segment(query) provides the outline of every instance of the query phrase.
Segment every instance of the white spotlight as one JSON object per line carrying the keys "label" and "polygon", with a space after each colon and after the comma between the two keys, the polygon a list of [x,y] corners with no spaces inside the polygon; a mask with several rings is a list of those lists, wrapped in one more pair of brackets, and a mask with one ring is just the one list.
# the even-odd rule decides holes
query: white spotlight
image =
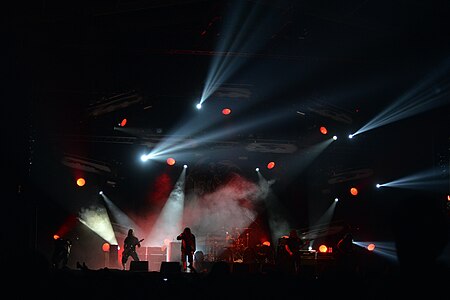
{"label": "white spotlight", "polygon": [[380,184],[376,184],[376,187],[379,188],[380,188],[381,185]]}
{"label": "white spotlight", "polygon": [[333,140],[337,140],[337,136],[335,136],[337,135],[333,136]]}
{"label": "white spotlight", "polygon": [[188,167],[185,163],[185,165],[183,165],[183,168],[186,169]]}
{"label": "white spotlight", "polygon": [[258,167],[255,169],[257,173],[258,171],[259,173],[259,168]]}
{"label": "white spotlight", "polygon": [[340,201],[339,200],[337,197],[333,200],[336,202]]}
{"label": "white spotlight", "polygon": [[349,134],[348,138],[351,139],[353,138],[353,134]]}
{"label": "white spotlight", "polygon": [[140,159],[142,160],[140,161],[146,162],[148,160],[148,156],[144,154],[142,155],[141,155]]}
{"label": "white spotlight", "polygon": [[198,103],[196,106],[197,109],[201,109],[202,106],[201,103]]}
{"label": "white spotlight", "polygon": [[99,194],[102,195],[103,193],[103,191],[99,191]]}

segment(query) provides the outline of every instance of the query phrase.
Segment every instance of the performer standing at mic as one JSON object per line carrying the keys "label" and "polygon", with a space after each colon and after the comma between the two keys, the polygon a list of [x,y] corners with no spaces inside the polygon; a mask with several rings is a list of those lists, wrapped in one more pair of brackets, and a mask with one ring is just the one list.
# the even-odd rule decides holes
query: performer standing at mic
{"label": "performer standing at mic", "polygon": [[181,234],[177,236],[177,240],[181,240],[182,241],[181,246],[181,259],[183,267],[183,271],[187,271],[187,262],[189,262],[189,267],[192,268],[193,266],[193,261],[194,253],[196,250],[196,239],[194,234],[192,234],[190,227],[186,227]]}

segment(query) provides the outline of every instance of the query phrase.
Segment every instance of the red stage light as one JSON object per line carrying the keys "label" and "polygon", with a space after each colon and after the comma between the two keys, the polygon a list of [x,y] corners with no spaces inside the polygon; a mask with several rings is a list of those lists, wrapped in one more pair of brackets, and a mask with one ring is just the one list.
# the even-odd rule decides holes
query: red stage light
{"label": "red stage light", "polygon": [[121,121],[120,126],[123,127],[126,125],[127,122],[127,119],[125,118]]}
{"label": "red stage light", "polygon": [[225,108],[222,110],[222,114],[227,115],[229,115],[231,113],[231,109],[227,108]]}
{"label": "red stage light", "polygon": [[102,248],[103,252],[109,252],[110,248],[110,244],[105,242],[104,244],[103,242]]}
{"label": "red stage light", "polygon": [[372,243],[368,245],[367,248],[369,251],[373,251],[375,248],[375,244]]}
{"label": "red stage light", "polygon": [[327,131],[328,132],[326,127],[322,126],[321,128],[320,126],[320,132],[325,135],[326,133],[327,135]]}
{"label": "red stage light", "polygon": [[268,170],[269,169],[273,169],[275,166],[275,162],[271,161],[273,162],[269,162],[267,165]]}
{"label": "red stage light", "polygon": [[358,189],[354,187],[353,186],[350,190],[351,195],[356,196],[358,193]]}

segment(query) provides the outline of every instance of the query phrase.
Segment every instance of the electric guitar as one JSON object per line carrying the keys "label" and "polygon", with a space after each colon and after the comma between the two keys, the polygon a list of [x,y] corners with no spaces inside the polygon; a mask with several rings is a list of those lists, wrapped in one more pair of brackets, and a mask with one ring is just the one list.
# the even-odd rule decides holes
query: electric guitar
{"label": "electric guitar", "polygon": [[130,244],[124,248],[123,254],[127,254],[135,250],[135,246],[142,242],[145,239],[142,239],[137,242],[132,244]]}

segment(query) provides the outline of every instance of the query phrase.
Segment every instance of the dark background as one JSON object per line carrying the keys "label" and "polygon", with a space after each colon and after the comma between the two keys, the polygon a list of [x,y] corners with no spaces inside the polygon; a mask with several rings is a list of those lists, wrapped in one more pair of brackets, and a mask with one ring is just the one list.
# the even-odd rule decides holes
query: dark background
{"label": "dark background", "polygon": [[[277,179],[273,191],[291,214],[290,224],[295,228],[305,228],[328,207],[337,194],[343,201],[336,209],[334,219],[360,229],[360,237],[370,240],[391,238],[392,209],[411,191],[391,189],[378,191],[373,188],[375,183],[389,181],[428,169],[441,168],[445,184],[432,188],[440,202],[448,192],[449,114],[448,85],[447,81],[433,82],[427,94],[433,93],[442,98],[439,106],[368,132],[350,141],[345,138],[439,69],[448,75],[450,40],[450,6],[446,1],[242,1],[248,14],[255,8],[268,17],[248,28],[248,45],[229,53],[234,62],[242,63],[242,68],[227,80],[227,85],[248,87],[252,91],[250,99],[221,99],[205,104],[211,116],[226,104],[236,113],[218,126],[232,126],[285,107],[293,113],[282,120],[239,131],[234,135],[205,146],[203,160],[191,158],[202,174],[202,166],[230,161],[238,172],[251,180],[256,180],[253,168],[270,160],[282,162],[267,177]],[[18,4],[5,11],[6,44],[4,88],[5,162],[8,167],[8,197],[4,200],[8,238],[22,245],[24,250],[36,248],[48,251],[45,239],[83,207],[98,200],[97,189],[105,189],[117,198],[122,209],[134,211],[142,207],[148,185],[143,175],[150,177],[167,170],[165,165],[146,170],[138,164],[137,156],[146,146],[149,135],[168,134],[196,112],[193,107],[201,94],[212,59],[224,54],[216,46],[225,39],[223,28],[228,21],[238,17],[231,1],[72,1],[41,1],[31,6]],[[76,172],[60,162],[68,154],[99,161],[111,167],[112,174],[87,174],[89,186],[81,192],[72,184]],[[307,148],[324,138],[317,129],[323,125],[341,137],[302,171],[289,173],[297,157],[308,154]],[[103,100],[124,93],[139,95],[139,103],[96,116],[89,115],[90,109]],[[266,141],[295,145],[299,151],[285,154],[252,153],[242,148],[247,142]],[[125,115],[129,120],[129,126],[141,130],[138,134],[128,134],[112,129]],[[356,201],[347,192],[350,185],[361,187]],[[368,176],[352,179],[352,171],[368,170]],[[220,154],[220,142],[236,145]],[[176,178],[180,169],[167,171]],[[90,232],[76,232],[78,238]],[[341,173],[341,182],[332,182]],[[350,122],[344,122],[336,116],[343,116]],[[297,111],[307,112],[305,116],[299,115]],[[320,111],[313,110],[320,103]]]}

